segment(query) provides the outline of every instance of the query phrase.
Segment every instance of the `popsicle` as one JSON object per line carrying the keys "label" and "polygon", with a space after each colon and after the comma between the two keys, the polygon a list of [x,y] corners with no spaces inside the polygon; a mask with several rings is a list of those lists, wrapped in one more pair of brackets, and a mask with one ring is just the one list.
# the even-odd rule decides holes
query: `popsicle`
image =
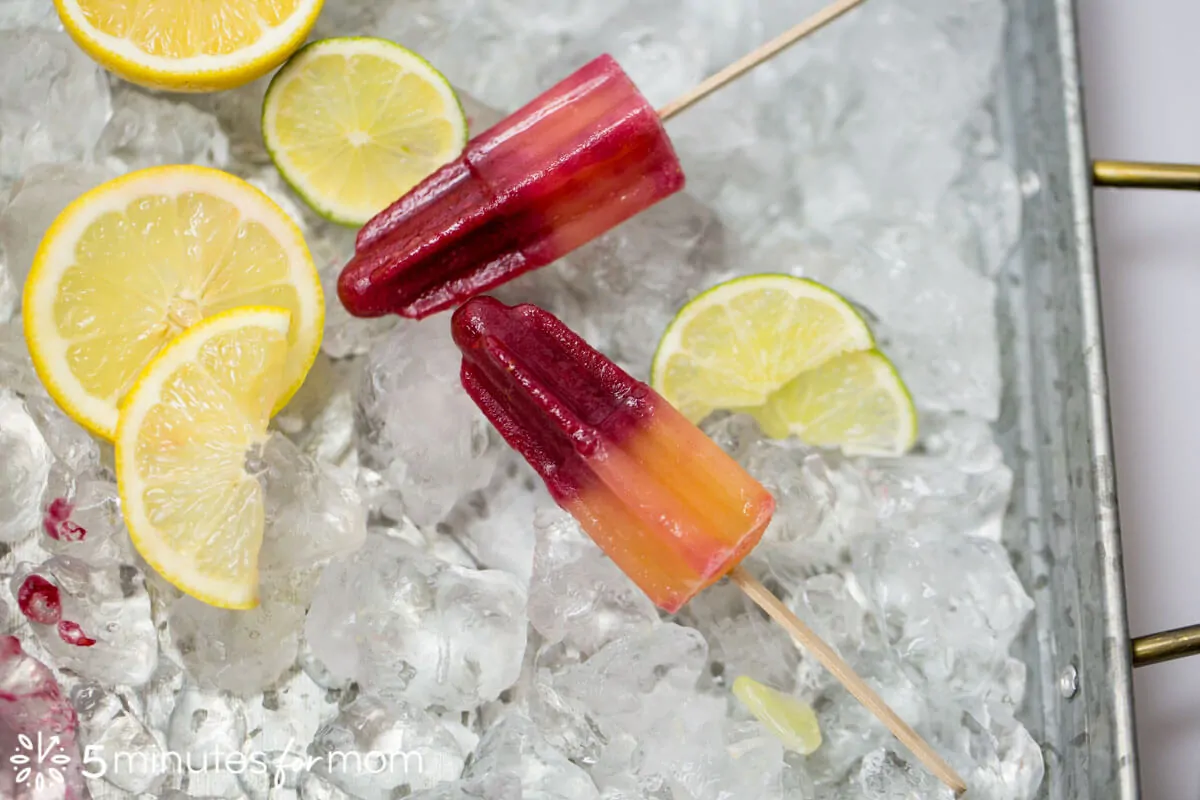
{"label": "popsicle", "polygon": [[645,384],[632,378],[548,313],[533,305],[510,307],[486,296],[469,301],[454,314],[453,335],[463,354],[461,377],[464,387],[509,444],[537,470],[556,502],[573,515],[603,550],[663,610],[674,613],[699,592],[728,573],[759,541],[775,510],[772,496],[709,438]]}
{"label": "popsicle", "polygon": [[366,224],[356,239],[356,252],[339,277],[338,292],[342,303],[353,316],[374,317],[392,313],[418,319],[445,310],[536,268],[547,265],[683,188],[685,175],[662,122],[865,0],[840,0],[714,76],[657,112],[611,56],[595,59],[492,128],[471,140],[459,158],[441,168]]}
{"label": "popsicle", "polygon": [[377,316],[391,312],[421,318],[553,261],[683,187],[683,171],[657,113],[611,56],[600,56],[500,123],[469,142],[464,152],[368,223],[357,236],[356,254],[340,275],[339,294],[348,311],[359,316]]}
{"label": "popsicle", "polygon": [[648,386],[629,375],[549,313],[533,305],[507,306],[488,296],[469,299],[453,314],[452,333],[462,354],[461,381],[467,392],[503,437],[538,472],[555,501],[574,516],[605,553],[663,610],[674,613],[709,585],[727,575],[827,668],[945,783],[957,792],[966,790],[961,778],[838,655],[740,564],[761,538],[774,512],[774,498],[736,462]]}

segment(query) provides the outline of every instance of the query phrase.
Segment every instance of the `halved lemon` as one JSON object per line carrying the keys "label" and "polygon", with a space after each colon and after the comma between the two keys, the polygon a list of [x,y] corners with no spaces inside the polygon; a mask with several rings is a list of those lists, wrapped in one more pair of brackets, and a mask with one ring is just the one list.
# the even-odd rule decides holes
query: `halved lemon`
{"label": "halved lemon", "polygon": [[319,277],[299,229],[274,202],[244,181],[214,169],[173,165],[136,172],[97,187],[74,201],[55,221],[39,246],[24,292],[23,312],[26,337],[36,370],[52,396],[69,415],[100,436],[112,438],[116,430],[120,402],[144,367],[178,334],[208,316],[243,305],[271,305],[291,311],[290,346],[278,408],[300,387],[319,350],[324,320],[324,302]]}
{"label": "halved lemon", "polygon": [[182,591],[212,605],[227,608],[252,608],[258,603],[258,555],[263,538],[264,512],[262,487],[246,465],[256,447],[265,443],[271,412],[285,389],[288,364],[290,315],[285,309],[246,306],[213,316],[188,329],[163,349],[138,379],[123,408],[115,442],[117,477],[125,520],[136,549],[155,570]]}
{"label": "halved lemon", "polygon": [[746,412],[756,417],[767,434],[778,438],[794,435],[811,444],[857,453],[892,454],[910,449],[916,436],[916,412],[907,389],[886,357],[877,351],[871,330],[849,301],[830,289],[812,281],[781,274],[751,275],[718,285],[690,301],[670,323],[654,356],[651,385],[695,423],[719,409]]}
{"label": "halved lemon", "polygon": [[359,227],[445,164],[460,155],[467,143],[467,124],[461,104],[446,78],[420,56],[390,41],[373,38],[335,38],[315,42],[300,50],[273,78],[264,101],[262,126],[265,145],[281,174],[315,211],[333,222]]}
{"label": "halved lemon", "polygon": [[81,48],[102,65],[127,80],[153,88],[177,91],[212,91],[237,87],[264,75],[286,60],[304,41],[317,18],[324,0],[74,0],[53,0],[66,30]]}

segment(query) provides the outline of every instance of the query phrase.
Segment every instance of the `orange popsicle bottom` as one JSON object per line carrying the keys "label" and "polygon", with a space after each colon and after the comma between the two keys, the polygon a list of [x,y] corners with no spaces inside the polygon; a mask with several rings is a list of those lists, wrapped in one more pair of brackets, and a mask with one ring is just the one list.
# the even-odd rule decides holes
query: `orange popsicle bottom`
{"label": "orange popsicle bottom", "polygon": [[774,498],[721,449],[661,398],[655,396],[651,414],[628,432],[619,447],[603,446],[595,455],[585,458],[591,473],[574,498],[559,497],[561,505],[578,520],[587,533],[658,606],[672,614],[735,567],[758,544],[774,512]]}

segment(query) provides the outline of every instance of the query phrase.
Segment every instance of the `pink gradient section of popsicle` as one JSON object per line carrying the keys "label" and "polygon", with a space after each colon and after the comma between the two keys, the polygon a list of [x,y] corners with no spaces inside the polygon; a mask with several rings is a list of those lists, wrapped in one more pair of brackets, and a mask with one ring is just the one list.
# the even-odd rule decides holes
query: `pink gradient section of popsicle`
{"label": "pink gradient section of popsicle", "polygon": [[461,158],[446,165],[372,220],[359,233],[354,257],[340,274],[339,297],[351,315],[370,317],[394,313],[418,319],[448,308],[533,269],[550,263],[684,187],[684,174],[657,113],[611,56],[600,56],[468,144]]}
{"label": "pink gradient section of popsicle", "polygon": [[774,498],[721,449],[649,387],[628,375],[549,313],[533,305],[506,306],[490,297],[471,299],[454,313],[453,336],[463,354],[461,376],[464,387],[501,434],[539,473],[556,502],[575,517],[592,538],[658,606],[671,613],[733,569],[759,541],[774,511]]}

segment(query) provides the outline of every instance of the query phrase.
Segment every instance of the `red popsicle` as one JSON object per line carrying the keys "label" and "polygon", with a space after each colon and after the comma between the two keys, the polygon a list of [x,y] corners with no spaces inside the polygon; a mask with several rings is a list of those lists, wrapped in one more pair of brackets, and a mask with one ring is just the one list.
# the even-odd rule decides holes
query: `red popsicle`
{"label": "red popsicle", "polygon": [[657,113],[611,56],[600,56],[468,144],[461,158],[443,167],[367,224],[358,235],[355,255],[341,275],[338,288],[341,300],[352,315],[368,317],[394,313],[418,319],[453,306],[465,299],[553,261],[683,187],[685,176]]}
{"label": "red popsicle", "polygon": [[602,549],[660,608],[674,613],[699,592],[728,573],[759,541],[775,509],[772,496],[710,439],[645,384],[631,377],[547,312],[533,305],[506,306],[489,297],[471,299],[454,314],[453,335],[463,354],[461,377],[465,388],[510,445],[538,471],[556,502],[574,516]]}
{"label": "red popsicle", "polygon": [[445,309],[565,255],[683,187],[684,175],[662,122],[860,4],[864,0],[835,0],[831,5],[715,75],[656,112],[611,57],[596,59],[496,126],[471,141],[460,158],[442,168],[367,224],[358,237],[355,255],[339,277],[338,294],[350,314],[366,318],[391,313],[418,319]]}

